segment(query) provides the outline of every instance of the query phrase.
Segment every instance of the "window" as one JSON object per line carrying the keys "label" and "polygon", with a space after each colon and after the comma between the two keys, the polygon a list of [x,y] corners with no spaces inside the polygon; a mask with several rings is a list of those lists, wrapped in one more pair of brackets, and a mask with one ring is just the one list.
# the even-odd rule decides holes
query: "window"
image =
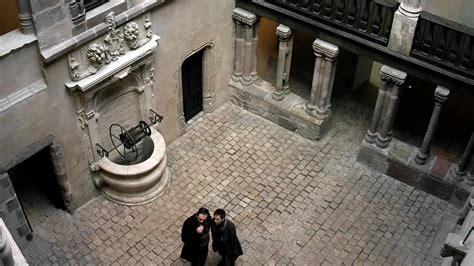
{"label": "window", "polygon": [[110,0],[84,0],[84,7],[86,11],[86,12],[91,10],[109,1]]}
{"label": "window", "polygon": [[13,30],[19,28],[20,24],[19,25],[18,12],[16,2],[16,0],[6,0],[2,1],[2,8],[0,8],[0,36]]}

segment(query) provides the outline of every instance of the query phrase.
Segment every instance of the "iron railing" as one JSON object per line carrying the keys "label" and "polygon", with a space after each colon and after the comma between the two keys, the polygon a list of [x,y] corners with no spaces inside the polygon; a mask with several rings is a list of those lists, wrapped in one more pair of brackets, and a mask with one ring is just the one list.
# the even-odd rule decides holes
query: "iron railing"
{"label": "iron railing", "polygon": [[419,59],[442,67],[470,78],[474,78],[474,29],[461,25],[427,13],[422,13],[419,19],[411,52],[411,56]]}
{"label": "iron railing", "polygon": [[367,39],[383,45],[387,45],[392,25],[393,16],[398,6],[397,2],[393,0],[266,0],[265,2],[271,3],[299,13],[317,20],[321,20]]}

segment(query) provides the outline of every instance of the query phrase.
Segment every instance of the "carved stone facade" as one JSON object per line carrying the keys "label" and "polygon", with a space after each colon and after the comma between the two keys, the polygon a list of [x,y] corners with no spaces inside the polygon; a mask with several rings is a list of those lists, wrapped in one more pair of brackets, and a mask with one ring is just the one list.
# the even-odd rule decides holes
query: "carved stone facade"
{"label": "carved stone facade", "polygon": [[107,32],[104,38],[100,38],[87,45],[79,51],[68,54],[71,77],[73,81],[78,81],[92,75],[96,74],[99,69],[113,61],[116,61],[128,51],[134,50],[142,46],[151,40],[153,35],[151,29],[150,14],[144,15],[141,19],[137,19],[138,22],[134,21],[130,21],[122,27],[116,28],[115,15],[113,12],[106,16]]}

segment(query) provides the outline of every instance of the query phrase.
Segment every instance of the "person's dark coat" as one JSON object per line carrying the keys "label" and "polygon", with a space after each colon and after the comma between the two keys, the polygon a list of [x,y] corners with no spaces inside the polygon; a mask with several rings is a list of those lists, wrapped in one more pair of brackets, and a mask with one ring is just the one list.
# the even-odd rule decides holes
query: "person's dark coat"
{"label": "person's dark coat", "polygon": [[[199,251],[200,245],[200,235],[196,231],[197,227],[201,225],[198,220],[195,214],[190,217],[186,219],[182,226],[181,237],[184,244],[180,257],[184,259],[191,262],[195,261],[196,256]],[[208,226],[209,230],[211,229],[212,219],[209,214],[207,221],[206,219],[206,223]]]}
{"label": "person's dark coat", "polygon": [[219,225],[213,224],[212,229],[212,239],[213,237],[212,247],[213,251],[217,251],[223,258],[224,260],[235,261],[239,255],[243,255],[243,251],[239,240],[236,233],[236,229],[235,225],[231,222],[226,219]]}

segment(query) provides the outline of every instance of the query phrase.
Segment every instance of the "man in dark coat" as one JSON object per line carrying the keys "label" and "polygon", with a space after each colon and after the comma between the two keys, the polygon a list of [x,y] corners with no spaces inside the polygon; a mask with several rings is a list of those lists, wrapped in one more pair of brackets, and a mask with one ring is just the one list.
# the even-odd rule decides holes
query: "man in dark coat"
{"label": "man in dark coat", "polygon": [[204,265],[207,258],[208,252],[208,246],[210,238],[210,228],[212,224],[212,219],[210,215],[209,210],[205,208],[200,208],[197,213],[188,218],[183,224],[182,228],[181,237],[184,244],[181,254],[181,258],[191,262],[193,266],[200,266]]}
{"label": "man in dark coat", "polygon": [[232,266],[235,265],[235,260],[239,257],[237,256],[243,255],[241,245],[236,233],[236,229],[235,225],[226,218],[226,212],[222,209],[217,209],[214,213],[214,222],[211,229],[213,241],[212,246],[213,251],[218,253],[222,258],[222,259],[219,265],[228,265]]}

